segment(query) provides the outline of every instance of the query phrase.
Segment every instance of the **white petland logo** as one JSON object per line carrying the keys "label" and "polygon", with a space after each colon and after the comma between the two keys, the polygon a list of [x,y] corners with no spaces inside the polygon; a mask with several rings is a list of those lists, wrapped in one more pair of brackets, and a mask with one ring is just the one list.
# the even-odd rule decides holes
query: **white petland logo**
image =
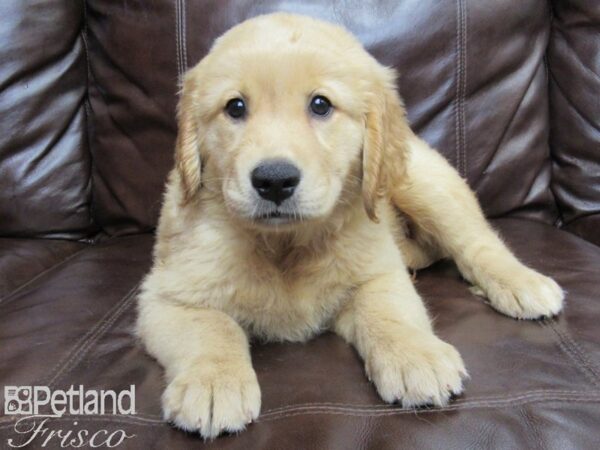
{"label": "white petland logo", "polygon": [[5,415],[22,415],[14,424],[14,430],[20,438],[8,438],[8,446],[15,448],[21,448],[35,443],[42,447],[77,448],[87,446],[94,448],[102,447],[115,448],[126,440],[134,437],[120,428],[109,433],[108,430],[100,429],[94,432],[79,427],[79,422],[74,418],[71,424],[77,429],[59,430],[50,430],[47,426],[49,420],[65,416],[108,415],[135,415],[135,385],[131,385],[128,389],[117,392],[113,390],[86,390],[83,385],[72,386],[67,390],[51,389],[46,386],[5,386],[4,391],[5,402],[4,407]]}

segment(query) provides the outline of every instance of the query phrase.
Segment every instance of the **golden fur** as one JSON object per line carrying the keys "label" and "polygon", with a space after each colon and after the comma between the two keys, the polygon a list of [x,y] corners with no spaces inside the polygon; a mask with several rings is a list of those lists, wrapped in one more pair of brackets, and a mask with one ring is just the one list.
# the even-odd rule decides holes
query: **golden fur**
{"label": "golden fur", "polygon": [[[275,14],[244,21],[217,40],[211,51],[185,78],[179,109],[179,133],[176,145],[176,165],[169,177],[158,230],[152,270],[146,278],[139,299],[137,331],[149,352],[166,368],[167,387],[163,395],[164,418],[210,439],[225,431],[239,431],[260,414],[260,391],[249,353],[248,336],[272,340],[303,341],[329,328],[355,346],[365,362],[367,373],[385,402],[399,402],[405,407],[446,404],[452,394],[460,394],[467,373],[457,349],[436,337],[426,310],[408,275],[407,268],[422,268],[442,257],[454,258],[463,276],[500,312],[516,318],[531,319],[559,313],[564,295],[556,282],[520,264],[488,225],[471,190],[446,160],[410,131],[395,85],[395,72],[378,64],[347,31],[339,27],[302,16]],[[294,198],[296,219],[268,225],[256,219],[257,206],[248,175],[261,160],[284,157],[302,169],[302,179]],[[306,107],[314,94],[327,96],[335,107],[329,117],[313,117]],[[241,96],[248,102],[248,117],[234,121],[223,112],[228,99]],[[412,233],[406,232],[409,219]]]}

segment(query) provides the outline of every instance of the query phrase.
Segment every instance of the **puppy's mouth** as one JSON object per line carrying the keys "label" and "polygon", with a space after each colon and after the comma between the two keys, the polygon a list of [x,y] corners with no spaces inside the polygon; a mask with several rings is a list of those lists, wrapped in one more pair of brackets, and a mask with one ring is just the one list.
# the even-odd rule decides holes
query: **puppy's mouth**
{"label": "puppy's mouth", "polygon": [[261,214],[254,217],[254,221],[260,224],[265,225],[271,226],[284,225],[290,224],[300,221],[298,215],[284,212],[276,210]]}

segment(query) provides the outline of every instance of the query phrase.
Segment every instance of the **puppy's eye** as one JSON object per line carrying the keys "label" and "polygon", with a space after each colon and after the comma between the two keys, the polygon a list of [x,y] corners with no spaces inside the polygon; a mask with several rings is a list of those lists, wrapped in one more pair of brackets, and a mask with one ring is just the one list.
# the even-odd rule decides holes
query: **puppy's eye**
{"label": "puppy's eye", "polygon": [[316,95],[318,96],[313,97],[310,103],[310,109],[313,114],[320,116],[325,116],[329,114],[332,109],[332,105],[330,101],[325,97],[321,95]]}
{"label": "puppy's eye", "polygon": [[237,119],[243,118],[246,114],[246,106],[244,101],[240,98],[235,98],[228,101],[225,108],[226,113],[232,118]]}

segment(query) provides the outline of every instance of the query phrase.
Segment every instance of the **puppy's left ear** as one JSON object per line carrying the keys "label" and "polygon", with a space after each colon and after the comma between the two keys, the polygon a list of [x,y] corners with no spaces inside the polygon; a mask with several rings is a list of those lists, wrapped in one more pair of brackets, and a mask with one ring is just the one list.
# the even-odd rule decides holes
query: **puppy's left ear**
{"label": "puppy's left ear", "polygon": [[363,165],[362,191],[364,206],[367,214],[372,221],[378,222],[376,208],[378,201],[388,194],[391,183],[400,183],[404,177],[407,151],[407,140],[411,133],[404,108],[396,88],[396,72],[392,69],[379,66],[379,76],[375,81],[368,100],[368,111],[365,118],[365,125],[366,129],[363,147]]}

